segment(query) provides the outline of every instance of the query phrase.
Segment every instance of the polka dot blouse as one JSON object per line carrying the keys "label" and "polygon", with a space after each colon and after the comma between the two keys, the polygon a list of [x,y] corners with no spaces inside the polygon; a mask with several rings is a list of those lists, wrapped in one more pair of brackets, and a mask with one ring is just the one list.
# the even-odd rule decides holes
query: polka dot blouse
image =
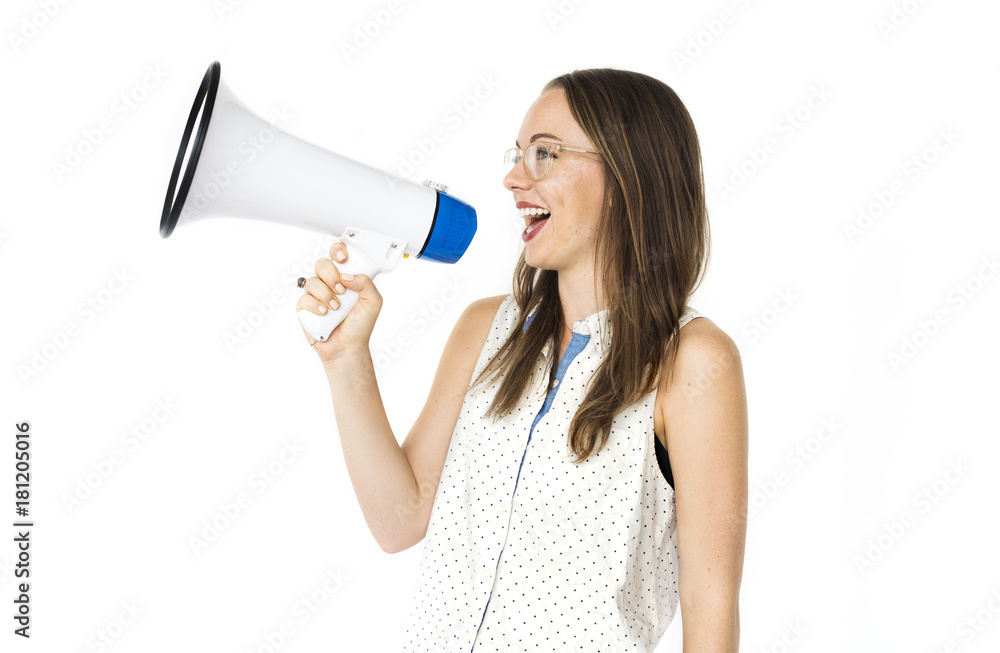
{"label": "polka dot blouse", "polygon": [[[567,435],[570,423],[611,339],[607,308],[574,323],[572,339],[557,368],[556,380],[547,388],[549,359],[557,354],[550,342],[544,349],[522,404],[509,416],[496,422],[482,418],[499,385],[468,391],[456,425],[432,509],[406,625],[403,650],[408,653],[426,652],[565,651],[651,652],[674,617],[678,602],[678,560],[674,491],[658,465],[653,428],[655,390],[615,416],[608,444],[581,464],[572,464]],[[500,306],[473,375],[474,380],[515,326],[520,313],[512,294]],[[689,307],[681,318],[681,326],[701,315]]]}

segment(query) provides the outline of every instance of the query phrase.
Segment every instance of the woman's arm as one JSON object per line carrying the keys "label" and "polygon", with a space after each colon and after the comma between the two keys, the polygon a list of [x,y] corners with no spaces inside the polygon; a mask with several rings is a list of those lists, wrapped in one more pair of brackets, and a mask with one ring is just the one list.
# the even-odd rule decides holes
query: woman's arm
{"label": "woman's arm", "polygon": [[674,372],[666,391],[658,394],[657,408],[664,418],[668,452],[674,476],[678,540],[680,597],[684,653],[737,653],[739,649],[739,596],[744,560],[748,503],[748,412],[742,365],[738,349],[728,335],[707,319],[694,319],[680,331]]}
{"label": "woman's arm", "polygon": [[[358,302],[325,342],[312,342],[327,375],[346,467],[367,526],[382,549],[390,553],[405,550],[425,537],[436,491],[453,433],[475,367],[496,314],[505,296],[490,297],[473,302],[461,315],[446,344],[423,410],[401,446],[391,429],[379,391],[368,342],[383,301],[371,278],[360,274],[349,279],[342,276],[332,259],[346,261],[346,245],[337,241],[330,247],[330,258],[320,258],[316,264],[316,276],[305,281],[305,292],[297,301],[296,310],[307,310],[317,315],[340,305],[337,295],[347,288],[359,292]],[[308,342],[314,339],[302,328]]]}
{"label": "woman's arm", "polygon": [[434,499],[454,429],[476,364],[503,296],[475,300],[460,316],[446,344],[423,409],[404,442],[400,446],[390,427],[377,383],[372,359],[367,348],[349,351],[324,365],[330,386],[338,430],[348,472],[366,523],[381,548],[390,554],[409,549],[425,536]]}

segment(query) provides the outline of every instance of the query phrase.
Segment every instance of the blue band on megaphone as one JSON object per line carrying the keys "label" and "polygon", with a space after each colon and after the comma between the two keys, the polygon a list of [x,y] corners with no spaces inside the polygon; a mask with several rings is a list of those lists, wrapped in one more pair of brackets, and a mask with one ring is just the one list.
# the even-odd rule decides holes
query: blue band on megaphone
{"label": "blue band on megaphone", "polygon": [[472,240],[477,228],[476,212],[473,207],[445,193],[437,191],[437,206],[430,234],[422,250],[417,257],[448,263],[456,263],[465,252]]}

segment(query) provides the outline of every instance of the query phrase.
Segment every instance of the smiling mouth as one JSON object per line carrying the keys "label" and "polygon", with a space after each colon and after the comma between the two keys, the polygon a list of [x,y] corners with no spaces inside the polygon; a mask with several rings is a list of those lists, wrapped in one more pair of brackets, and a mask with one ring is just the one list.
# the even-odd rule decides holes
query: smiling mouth
{"label": "smiling mouth", "polygon": [[527,207],[518,210],[519,215],[523,218],[528,219],[528,224],[531,224],[535,218],[541,218],[543,219],[549,217],[550,213],[547,209],[534,207]]}
{"label": "smiling mouth", "polygon": [[542,229],[546,221],[551,215],[548,209],[537,207],[525,207],[518,210],[518,214],[524,221],[524,226],[521,237],[526,242],[534,237],[535,233]]}
{"label": "smiling mouth", "polygon": [[536,216],[528,218],[528,224],[524,229],[522,233],[522,239],[526,242],[534,237],[537,232],[543,229],[548,218],[548,214],[543,216]]}

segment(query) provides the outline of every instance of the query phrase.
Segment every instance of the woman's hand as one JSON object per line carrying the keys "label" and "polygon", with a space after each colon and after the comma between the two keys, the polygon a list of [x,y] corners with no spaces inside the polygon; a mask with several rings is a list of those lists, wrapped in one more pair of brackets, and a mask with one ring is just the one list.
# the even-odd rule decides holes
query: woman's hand
{"label": "woman's hand", "polygon": [[[324,315],[341,304],[338,297],[346,288],[359,292],[358,300],[341,323],[334,329],[327,340],[315,345],[314,349],[324,363],[330,362],[342,354],[354,350],[368,351],[370,337],[381,308],[383,299],[368,275],[356,275],[352,278],[347,278],[339,272],[331,259],[338,259],[342,263],[347,261],[347,247],[341,242],[336,242],[330,248],[330,258],[320,258],[315,265],[316,276],[308,278],[303,288],[305,292],[297,301],[296,310],[308,310],[318,315]],[[303,332],[310,344],[316,342],[303,327]]]}

